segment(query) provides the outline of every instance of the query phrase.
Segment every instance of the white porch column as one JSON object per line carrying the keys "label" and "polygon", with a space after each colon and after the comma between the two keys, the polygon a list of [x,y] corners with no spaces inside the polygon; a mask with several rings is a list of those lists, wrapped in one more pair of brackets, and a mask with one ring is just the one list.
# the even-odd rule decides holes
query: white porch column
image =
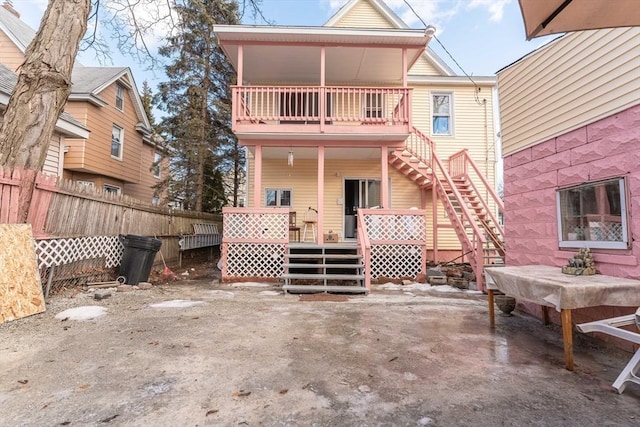
{"label": "white porch column", "polygon": [[325,146],[319,146],[318,149],[317,176],[317,201],[318,219],[317,224],[318,238],[318,242],[322,242],[323,238],[324,204],[325,206],[324,197],[324,180],[325,158]]}
{"label": "white porch column", "polygon": [[381,209],[389,209],[389,180],[388,165],[389,167],[388,158],[388,154],[387,147],[383,146],[380,150],[381,150]]}
{"label": "white porch column", "polygon": [[262,195],[261,188],[262,164],[262,145],[256,145],[255,148],[254,163],[255,161],[254,170],[254,208],[258,208],[262,207],[261,196]]}

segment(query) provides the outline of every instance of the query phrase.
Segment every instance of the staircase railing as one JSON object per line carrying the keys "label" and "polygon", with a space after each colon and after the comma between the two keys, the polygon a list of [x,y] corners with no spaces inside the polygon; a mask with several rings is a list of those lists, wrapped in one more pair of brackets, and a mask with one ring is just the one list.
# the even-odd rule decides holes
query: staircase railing
{"label": "staircase railing", "polygon": [[490,208],[485,197],[482,197],[481,193],[475,184],[476,179],[470,175],[469,168],[471,168],[475,174],[475,178],[480,179],[497,208],[499,212],[504,212],[504,204],[497,193],[489,183],[485,176],[480,170],[477,164],[470,156],[467,149],[465,149],[452,155],[449,159],[449,171],[453,179],[460,178],[464,178],[466,182],[470,185],[477,196],[484,210],[492,221],[498,236],[495,236],[496,233],[488,229],[487,232],[495,237],[499,237],[500,242],[492,238],[497,247],[504,255],[504,245],[501,240],[504,236],[504,230],[494,212],[495,210]]}
{"label": "staircase railing", "polygon": [[363,258],[365,281],[365,287],[369,293],[371,289],[371,243],[367,233],[363,214],[360,209],[357,213],[357,241]]}
{"label": "staircase railing", "polygon": [[[433,179],[434,188],[437,192],[440,198],[457,235],[462,244],[464,254],[471,254],[468,258],[471,266],[475,274],[477,286],[480,291],[484,289],[483,277],[484,259],[483,248],[486,242],[484,235],[478,226],[464,200],[454,183],[453,179],[445,168],[438,156],[434,152],[432,158],[432,166],[434,173],[438,177]],[[447,190],[444,186],[443,181],[447,183],[451,192],[459,203],[461,215],[459,216],[447,194]],[[470,228],[471,234],[467,234],[466,228]]]}

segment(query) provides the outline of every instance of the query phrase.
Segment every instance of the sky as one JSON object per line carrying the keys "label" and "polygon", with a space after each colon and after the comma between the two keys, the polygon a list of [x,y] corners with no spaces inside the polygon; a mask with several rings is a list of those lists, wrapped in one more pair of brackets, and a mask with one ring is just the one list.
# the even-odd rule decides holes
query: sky
{"label": "sky", "polygon": [[[405,0],[386,0],[387,4],[412,28],[425,28],[421,21],[436,28],[436,36],[445,48],[433,39],[429,45],[458,75],[493,76],[500,69],[510,64],[554,38],[554,35],[526,42],[523,22],[517,0],[406,0],[417,13],[412,12],[406,5]],[[264,17],[275,25],[321,26],[349,0],[263,0],[261,9]],[[147,71],[129,57],[113,54],[113,63],[98,63],[89,51],[80,55],[79,59],[85,66],[128,66],[132,69],[136,83],[140,89],[143,80],[148,80],[152,88],[164,78],[162,69]],[[37,30],[48,0],[13,0],[13,5],[27,24]],[[245,24],[266,24],[261,19],[255,20],[248,14],[242,19]]]}

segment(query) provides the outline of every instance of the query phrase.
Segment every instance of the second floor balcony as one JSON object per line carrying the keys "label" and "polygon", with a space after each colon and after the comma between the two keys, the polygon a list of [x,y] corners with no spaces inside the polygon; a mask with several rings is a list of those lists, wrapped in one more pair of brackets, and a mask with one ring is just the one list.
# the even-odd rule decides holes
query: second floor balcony
{"label": "second floor balcony", "polygon": [[233,130],[241,139],[267,139],[276,137],[280,139],[335,139],[404,140],[411,130],[411,88],[404,87],[288,86],[233,86]]}

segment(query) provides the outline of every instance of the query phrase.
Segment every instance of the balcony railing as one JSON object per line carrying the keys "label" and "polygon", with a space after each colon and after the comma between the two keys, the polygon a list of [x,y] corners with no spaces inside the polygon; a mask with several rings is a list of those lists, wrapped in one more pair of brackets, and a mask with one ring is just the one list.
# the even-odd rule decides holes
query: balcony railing
{"label": "balcony railing", "polygon": [[[259,125],[263,132],[266,125],[317,125],[322,129],[333,126],[350,126],[356,124],[388,126],[398,126],[409,129],[411,113],[411,88],[387,87],[353,87],[285,86],[233,86],[233,118],[234,128],[244,125]],[[286,128],[279,128],[280,132]]]}

